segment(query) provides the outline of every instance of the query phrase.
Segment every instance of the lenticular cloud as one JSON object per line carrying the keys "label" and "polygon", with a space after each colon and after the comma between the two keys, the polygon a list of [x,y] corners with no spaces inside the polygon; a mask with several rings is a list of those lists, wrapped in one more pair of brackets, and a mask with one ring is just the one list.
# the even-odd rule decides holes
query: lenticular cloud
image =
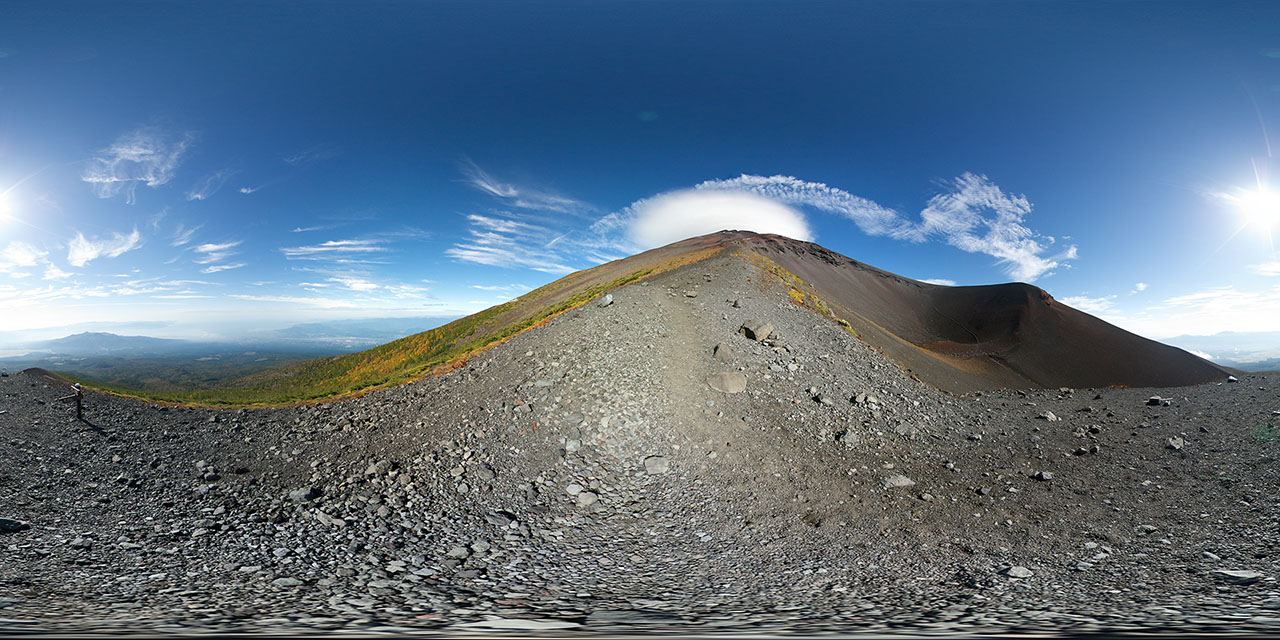
{"label": "lenticular cloud", "polygon": [[630,208],[632,215],[625,231],[630,240],[645,248],[657,247],[683,239],[729,229],[775,234],[806,241],[813,240],[813,235],[803,215],[797,211],[776,200],[743,191],[715,190],[686,190],[664,194],[634,203]]}

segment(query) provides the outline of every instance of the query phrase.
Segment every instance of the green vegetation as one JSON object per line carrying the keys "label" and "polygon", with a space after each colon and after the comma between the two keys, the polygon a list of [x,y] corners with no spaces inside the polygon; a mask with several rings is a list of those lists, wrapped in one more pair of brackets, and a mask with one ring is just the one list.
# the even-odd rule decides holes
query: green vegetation
{"label": "green vegetation", "polygon": [[[663,259],[651,257],[646,261],[632,258],[571,274],[511,301],[433,329],[357,353],[300,362],[225,381],[211,382],[179,390],[105,383],[69,375],[63,376],[103,391],[154,401],[201,406],[266,406],[305,403],[356,395],[403,383],[461,366],[477,353],[588,302],[611,290],[642,278],[702,260],[719,251],[710,249]],[[627,266],[640,267],[628,272]]]}
{"label": "green vegetation", "polygon": [[851,334],[858,338],[857,333],[846,319],[838,317],[836,313],[826,305],[809,284],[768,258],[750,251],[745,256],[763,270],[777,277],[788,289],[788,294],[794,304],[807,308],[825,317],[834,321]]}

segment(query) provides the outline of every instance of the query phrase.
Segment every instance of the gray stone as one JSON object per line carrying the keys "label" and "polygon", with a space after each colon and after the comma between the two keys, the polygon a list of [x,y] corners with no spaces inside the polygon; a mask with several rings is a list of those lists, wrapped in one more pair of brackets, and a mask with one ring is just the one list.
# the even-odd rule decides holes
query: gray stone
{"label": "gray stone", "polygon": [[757,321],[753,319],[743,323],[738,331],[747,338],[757,341],[762,341],[768,338],[774,332],[771,323]]}
{"label": "gray stone", "polygon": [[1045,411],[1037,416],[1038,419],[1042,419],[1051,422],[1055,422],[1061,420],[1053,412],[1049,411]]}
{"label": "gray stone", "polygon": [[1048,482],[1053,480],[1054,476],[1053,472],[1043,471],[1036,471],[1032,476],[1033,479],[1044,482]]}
{"label": "gray stone", "polygon": [[486,521],[496,526],[503,527],[507,527],[516,522],[516,518],[512,513],[500,510],[487,513],[485,516]]}
{"label": "gray stone", "polygon": [[602,308],[610,306],[614,300],[612,294],[606,294],[598,303],[598,307]]}
{"label": "gray stone", "polygon": [[1016,565],[1005,568],[1001,573],[1009,577],[1014,578],[1023,579],[1032,577],[1034,574],[1031,570],[1025,567]]}
{"label": "gray stone", "polygon": [[745,391],[747,381],[745,375],[739,372],[723,372],[711,376],[707,381],[708,386],[715,390],[725,393],[739,393]]}
{"label": "gray stone", "polygon": [[578,493],[576,497],[576,502],[577,506],[585,508],[593,506],[598,502],[599,496],[595,492],[585,490]]}
{"label": "gray stone", "polygon": [[314,500],[322,495],[320,490],[312,486],[307,486],[290,491],[288,495],[291,501],[300,503]]}
{"label": "gray stone", "polygon": [[1166,448],[1176,451],[1181,451],[1186,446],[1186,442],[1184,438],[1175,436],[1168,439],[1166,443]]}
{"label": "gray stone", "polygon": [[653,475],[665,473],[670,469],[670,460],[663,456],[654,455],[644,458],[644,464],[645,470],[647,474]]}
{"label": "gray stone", "polygon": [[728,363],[733,363],[735,356],[729,347],[723,343],[718,343],[713,349],[712,354],[715,359],[721,362]]}
{"label": "gray stone", "polygon": [[467,547],[459,545],[452,548],[446,552],[446,557],[457,559],[464,559],[470,556],[471,552]]}
{"label": "gray stone", "polygon": [[295,587],[300,586],[304,583],[298,579],[290,577],[281,577],[273,580],[273,585],[280,587]]}
{"label": "gray stone", "polygon": [[1162,397],[1158,396],[1152,396],[1145,402],[1149,406],[1161,406],[1165,401]]}
{"label": "gray stone", "polygon": [[905,475],[897,474],[883,479],[883,485],[885,489],[904,488],[914,486],[916,483]]}
{"label": "gray stone", "polygon": [[1217,569],[1209,573],[1217,580],[1231,584],[1242,585],[1247,585],[1255,583],[1263,578],[1263,574],[1257,571],[1251,570],[1233,570]]}
{"label": "gray stone", "polygon": [[896,425],[893,430],[898,435],[909,438],[913,438],[919,434],[919,429],[913,425],[905,424]]}

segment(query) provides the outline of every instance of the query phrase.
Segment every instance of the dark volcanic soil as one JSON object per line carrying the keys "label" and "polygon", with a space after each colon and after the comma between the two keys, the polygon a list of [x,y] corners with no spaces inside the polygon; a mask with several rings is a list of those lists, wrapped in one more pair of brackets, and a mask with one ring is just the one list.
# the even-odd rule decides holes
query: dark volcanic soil
{"label": "dark volcanic soil", "polygon": [[[0,519],[0,549],[0,631],[367,630],[371,629],[688,630],[1123,630],[1155,628],[1280,631],[1278,476],[1280,376],[1243,375],[1238,382],[1169,389],[1071,389],[950,395],[927,386],[839,326],[791,304],[777,280],[736,257],[727,255],[614,291],[611,306],[588,305],[490,350],[453,373],[361,398],[312,407],[227,411],[161,407],[90,394],[84,424],[72,420],[65,387],[33,374],[0,378]],[[736,331],[748,319],[772,323],[776,336],[756,343]],[[726,371],[745,376],[745,392],[717,392],[707,380]]]}

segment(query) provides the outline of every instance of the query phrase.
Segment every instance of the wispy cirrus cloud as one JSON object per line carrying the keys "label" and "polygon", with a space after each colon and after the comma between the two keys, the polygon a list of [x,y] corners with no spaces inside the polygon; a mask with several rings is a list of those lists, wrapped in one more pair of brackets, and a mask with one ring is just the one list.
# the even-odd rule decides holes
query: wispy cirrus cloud
{"label": "wispy cirrus cloud", "polygon": [[461,170],[468,184],[481,191],[500,199],[510,206],[522,209],[563,213],[583,213],[593,208],[581,201],[545,190],[527,187],[520,187],[497,179],[469,160],[464,160],[461,165]]}
{"label": "wispy cirrus cloud", "polygon": [[289,247],[283,247],[278,250],[288,259],[309,260],[328,260],[355,259],[372,254],[377,254],[389,251],[385,240],[370,238],[357,239],[330,240],[318,244]]}
{"label": "wispy cirrus cloud", "polygon": [[74,267],[83,267],[89,262],[102,257],[115,258],[141,245],[141,237],[136,227],[128,235],[113,231],[110,237],[91,239],[86,238],[82,233],[78,233],[69,241],[67,262]]}
{"label": "wispy cirrus cloud", "polygon": [[560,274],[572,272],[575,268],[564,263],[556,251],[547,251],[547,245],[557,240],[560,236],[547,227],[497,215],[470,214],[466,217],[470,225],[468,238],[457,243],[445,252],[448,256],[462,261],[493,266],[527,268],[547,273]]}
{"label": "wispy cirrus cloud", "polygon": [[202,273],[211,274],[246,267],[247,263],[232,263],[230,264],[213,264],[202,269]]}
{"label": "wispy cirrus cloud", "polygon": [[288,154],[280,158],[287,164],[296,166],[310,164],[324,160],[331,159],[338,156],[338,150],[332,147],[321,145],[315,145],[302,150]]}
{"label": "wispy cirrus cloud", "polygon": [[192,251],[199,254],[193,261],[198,264],[208,264],[220,262],[238,253],[234,249],[243,243],[240,240],[223,243],[208,243],[202,244],[192,247]]}
{"label": "wispy cirrus cloud", "polygon": [[123,194],[127,203],[132,204],[136,201],[136,190],[139,185],[157,187],[166,184],[172,179],[186,152],[194,143],[197,137],[194,132],[172,133],[154,125],[136,129],[119,137],[113,144],[94,155],[89,161],[81,176],[82,181],[89,183],[99,198],[110,198]]}
{"label": "wispy cirrus cloud", "polygon": [[931,278],[927,279],[921,280],[921,282],[942,286],[956,286],[957,282],[953,280],[949,279],[939,278]]}
{"label": "wispy cirrus cloud", "polygon": [[191,241],[195,233],[201,229],[203,225],[198,225],[194,227],[187,227],[180,222],[174,233],[170,244],[174,247],[183,246]]}
{"label": "wispy cirrus cloud", "polygon": [[215,194],[227,181],[236,171],[224,170],[207,175],[199,180],[190,191],[186,192],[186,200],[191,201],[204,200]]}

